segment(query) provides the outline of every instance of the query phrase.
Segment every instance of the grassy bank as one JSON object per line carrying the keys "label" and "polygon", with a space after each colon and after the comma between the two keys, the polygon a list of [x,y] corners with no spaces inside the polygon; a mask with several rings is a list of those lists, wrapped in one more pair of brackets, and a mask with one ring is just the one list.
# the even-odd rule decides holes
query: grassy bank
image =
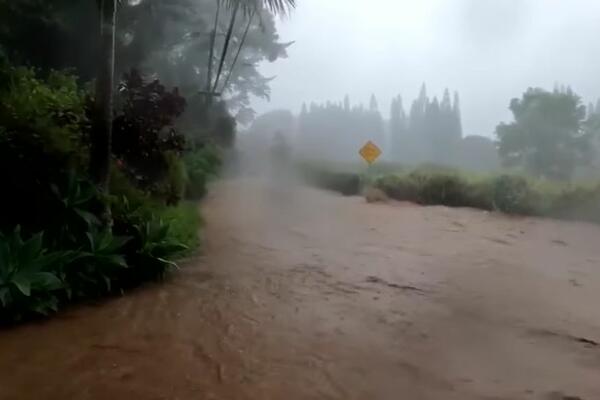
{"label": "grassy bank", "polygon": [[383,166],[368,173],[354,166],[345,173],[340,166],[332,168],[322,165],[309,167],[305,165],[301,167],[307,182],[319,187],[337,191],[347,195],[356,195],[361,193],[366,186],[378,188],[392,199],[412,202],[423,205],[443,205],[451,207],[468,207],[517,215],[529,215],[600,223],[600,182],[558,182],[544,181],[514,174],[476,174],[432,166],[427,166],[414,169],[402,169],[392,174],[389,169],[393,166]]}

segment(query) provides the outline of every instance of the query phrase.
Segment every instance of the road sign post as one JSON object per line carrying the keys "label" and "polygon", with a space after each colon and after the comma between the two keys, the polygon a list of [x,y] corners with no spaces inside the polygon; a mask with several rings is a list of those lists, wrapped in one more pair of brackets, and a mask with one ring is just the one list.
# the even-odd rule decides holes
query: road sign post
{"label": "road sign post", "polygon": [[371,165],[381,156],[382,152],[378,146],[374,143],[372,141],[368,141],[359,151],[360,156],[367,162],[367,170],[366,174],[369,181],[372,177],[372,170]]}
{"label": "road sign post", "polygon": [[359,151],[359,153],[363,159],[367,162],[369,166],[375,162],[379,158],[382,153],[378,146],[373,143],[372,141],[368,141]]}

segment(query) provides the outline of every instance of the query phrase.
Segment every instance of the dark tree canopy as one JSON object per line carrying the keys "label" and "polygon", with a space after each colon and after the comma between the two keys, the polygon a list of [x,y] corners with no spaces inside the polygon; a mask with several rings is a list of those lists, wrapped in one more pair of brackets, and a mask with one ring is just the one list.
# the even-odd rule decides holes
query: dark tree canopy
{"label": "dark tree canopy", "polygon": [[[186,97],[194,96],[205,87],[211,33],[215,19],[217,2],[213,0],[180,0],[158,1],[120,1],[117,29],[116,54],[116,78],[135,67],[146,74],[156,74],[167,86],[177,86]],[[31,65],[45,70],[71,68],[84,82],[97,76],[99,61],[99,15],[95,1],[61,0],[46,1],[36,0],[0,0],[0,49],[7,54],[14,63]],[[269,1],[263,3],[257,14],[250,20],[251,12],[240,13],[232,32],[232,45],[224,60],[222,79],[217,91],[222,92],[230,110],[245,122],[254,115],[250,107],[251,96],[268,98],[270,94],[269,82],[272,78],[261,75],[257,65],[262,61],[273,61],[286,56],[287,43],[280,43],[271,9],[287,10],[291,2]],[[231,15],[231,8],[222,7],[217,26],[215,64],[217,62]],[[244,44],[234,66],[235,55],[249,20],[250,24]],[[248,0],[240,0],[245,9],[258,3]],[[222,86],[232,71],[226,89]],[[42,37],[45,45],[39,45]]]}

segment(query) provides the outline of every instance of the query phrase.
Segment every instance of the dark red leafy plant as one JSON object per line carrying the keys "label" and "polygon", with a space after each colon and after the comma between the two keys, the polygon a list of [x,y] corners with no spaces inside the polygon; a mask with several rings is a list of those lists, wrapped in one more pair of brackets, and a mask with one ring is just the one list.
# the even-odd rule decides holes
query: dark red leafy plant
{"label": "dark red leafy plant", "polygon": [[139,71],[134,69],[125,74],[119,86],[119,96],[117,100],[121,105],[113,123],[113,141],[112,146],[113,154],[117,159],[119,165],[142,187],[149,187],[167,174],[169,160],[168,153],[173,152],[179,154],[185,149],[185,137],[178,133],[175,127],[175,120],[184,112],[186,105],[186,99],[179,94],[177,87],[169,91],[157,80],[146,80]]}

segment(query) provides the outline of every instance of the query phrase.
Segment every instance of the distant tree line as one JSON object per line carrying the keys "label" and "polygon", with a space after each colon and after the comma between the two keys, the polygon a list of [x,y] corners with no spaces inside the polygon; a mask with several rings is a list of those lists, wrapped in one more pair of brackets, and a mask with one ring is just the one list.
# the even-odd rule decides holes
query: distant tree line
{"label": "distant tree line", "polygon": [[429,98],[424,83],[417,98],[413,101],[408,114],[404,108],[401,95],[392,99],[389,120],[384,120],[380,112],[376,97],[372,94],[368,108],[363,105],[351,105],[348,95],[340,102],[312,103],[308,106],[304,104],[298,119],[297,135],[295,140],[298,151],[311,157],[346,161],[356,158],[357,151],[367,140],[371,140],[383,148],[385,160],[405,164],[432,163],[454,165],[464,160],[465,147],[483,156],[464,162],[463,167],[475,169],[493,169],[498,165],[497,154],[491,139],[478,136],[463,140],[459,94],[455,92],[452,97],[447,88],[440,101],[437,97]]}
{"label": "distant tree line", "polygon": [[298,133],[295,144],[300,152],[316,158],[327,158],[333,160],[347,161],[349,154],[355,155],[360,147],[368,140],[372,140],[378,143],[383,143],[385,139],[385,123],[379,111],[378,103],[374,95],[370,99],[369,107],[365,109],[364,105],[351,106],[349,96],[345,97],[343,102],[337,103],[328,102],[324,104],[311,103],[308,107],[304,104],[298,119]]}
{"label": "distant tree line", "polygon": [[[567,180],[573,177],[597,177],[600,170],[600,101],[584,106],[580,97],[569,87],[556,87],[551,91],[538,88],[528,88],[521,98],[512,99],[509,105],[514,121],[507,123],[500,123],[494,131],[496,141],[490,137],[477,135],[463,136],[459,93],[445,90],[440,102],[437,97],[430,98],[423,83],[418,97],[412,103],[407,113],[400,95],[392,99],[389,120],[384,120],[379,110],[377,99],[372,95],[368,106],[352,105],[347,95],[342,102],[303,105],[295,127],[289,121],[286,128],[267,114],[261,119],[261,126],[255,126],[249,131],[263,131],[271,122],[284,130],[293,130],[296,150],[304,157],[323,158],[334,161],[346,161],[357,160],[357,150],[368,140],[372,140],[384,150],[384,160],[406,165],[430,163],[479,171],[488,171],[500,168],[528,173],[533,176],[554,180]],[[294,118],[289,114],[288,121]]]}
{"label": "distant tree line", "polygon": [[459,96],[456,91],[452,100],[448,89],[445,89],[441,102],[435,96],[431,100],[427,95],[426,87],[423,83],[418,98],[413,101],[407,118],[400,95],[393,99],[391,105],[389,128],[391,145],[391,158],[395,161],[402,161],[408,163],[422,162],[426,161],[447,164],[453,163],[462,137],[462,129]]}

